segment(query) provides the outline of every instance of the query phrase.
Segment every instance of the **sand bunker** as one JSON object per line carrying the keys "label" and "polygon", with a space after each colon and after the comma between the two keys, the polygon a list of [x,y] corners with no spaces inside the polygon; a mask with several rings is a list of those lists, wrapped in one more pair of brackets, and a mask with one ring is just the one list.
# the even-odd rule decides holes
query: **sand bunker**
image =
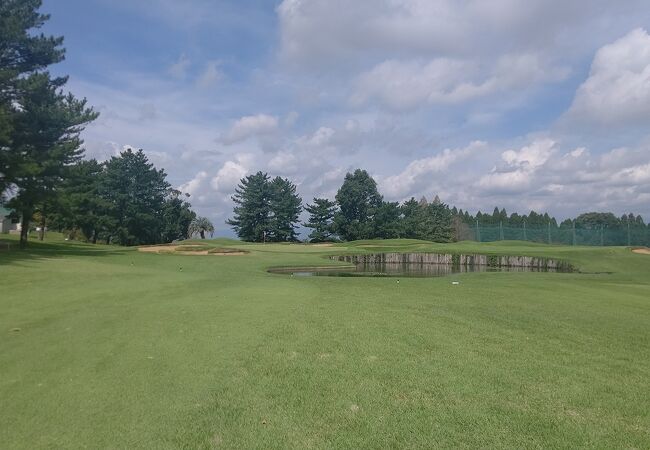
{"label": "sand bunker", "polygon": [[632,252],[639,254],[650,255],[650,249],[648,248],[634,248],[636,249],[632,249]]}
{"label": "sand bunker", "polygon": [[[200,244],[186,244],[182,245],[164,245],[139,247],[138,250],[142,252],[163,254],[164,253],[171,253],[179,255],[194,256],[239,256],[246,255],[248,252],[236,249],[217,248],[205,249],[205,246]],[[196,248],[196,251],[191,249]]]}

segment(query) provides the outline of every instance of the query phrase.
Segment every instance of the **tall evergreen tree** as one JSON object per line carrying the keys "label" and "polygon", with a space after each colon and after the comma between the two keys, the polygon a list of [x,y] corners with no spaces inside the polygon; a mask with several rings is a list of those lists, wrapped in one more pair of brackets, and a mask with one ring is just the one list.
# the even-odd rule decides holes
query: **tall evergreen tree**
{"label": "tall evergreen tree", "polygon": [[402,229],[401,236],[405,238],[417,239],[419,235],[418,230],[419,223],[421,219],[423,207],[421,205],[413,196],[412,198],[402,204],[400,208],[402,216]]}
{"label": "tall evergreen tree", "polygon": [[170,185],[166,180],[166,175],[163,169],[158,170],[150,163],[142,150],[135,152],[128,148],[118,156],[110,159],[106,164],[106,168],[101,189],[101,195],[108,201],[111,215],[115,224],[110,237],[114,238],[120,245],[135,245],[160,243],[162,239],[163,223],[163,213],[166,197],[169,193]]}
{"label": "tall evergreen tree", "polygon": [[343,184],[336,194],[336,199],[339,209],[334,220],[336,233],[344,240],[372,239],[375,226],[374,217],[383,200],[377,189],[376,181],[364,170],[358,169],[353,173],[346,174]]}
{"label": "tall evergreen tree", "polygon": [[447,204],[440,202],[430,204],[424,209],[418,230],[419,238],[422,239],[437,242],[451,242],[453,239],[452,214]]}
{"label": "tall evergreen tree", "polygon": [[333,221],[336,211],[336,203],[324,198],[313,198],[313,204],[308,204],[305,208],[310,215],[309,221],[303,224],[304,226],[313,230],[309,236],[310,242],[324,242],[332,240],[334,236]]}
{"label": "tall evergreen tree", "polygon": [[110,232],[114,224],[114,220],[110,213],[110,203],[102,196],[100,191],[103,182],[104,166],[95,160],[82,161],[70,167],[56,198],[56,208],[52,216],[52,222],[58,224],[60,228],[70,230],[74,233],[79,229],[82,233],[85,239],[94,243]]}
{"label": "tall evergreen tree", "polygon": [[398,202],[383,202],[377,209],[374,218],[375,230],[374,228],[373,238],[389,239],[398,238],[401,236],[402,228],[400,207]]}
{"label": "tall evergreen tree", "polygon": [[20,109],[13,113],[11,139],[12,154],[19,155],[12,162],[13,183],[17,186],[17,195],[10,201],[9,205],[21,213],[21,246],[25,246],[32,216],[37,210],[44,219],[48,211],[48,206],[54,196],[68,166],[80,160],[82,154],[80,134],[86,124],[98,116],[91,108],[86,108],[86,100],[77,100],[70,94],[65,95],[60,90],[67,80],[66,78],[51,78],[48,73],[37,73],[18,81]]}
{"label": "tall evergreen tree", "polygon": [[14,182],[16,165],[21,164],[21,155],[12,144],[12,134],[14,115],[20,108],[21,80],[31,74],[63,59],[65,51],[62,47],[63,37],[49,37],[35,33],[50,17],[37,12],[41,5],[41,0],[1,0],[0,5],[0,202],[5,191]]}
{"label": "tall evergreen tree", "polygon": [[270,183],[269,188],[270,193],[269,204],[272,216],[271,216],[269,232],[269,240],[276,242],[296,241],[297,237],[296,230],[299,216],[302,210],[302,199],[296,194],[296,187],[290,180],[276,176]]}
{"label": "tall evergreen tree", "polygon": [[236,189],[232,199],[235,204],[234,213],[234,217],[225,222],[230,225],[241,239],[245,241],[256,242],[261,242],[265,239],[271,228],[271,190],[268,174],[260,171],[255,174],[243,178]]}
{"label": "tall evergreen tree", "polygon": [[169,189],[165,199],[162,211],[162,223],[161,238],[162,242],[171,242],[175,240],[180,240],[190,238],[189,229],[190,225],[197,215],[191,209],[191,204],[182,197],[189,198],[189,194],[184,194],[180,191],[173,189]]}

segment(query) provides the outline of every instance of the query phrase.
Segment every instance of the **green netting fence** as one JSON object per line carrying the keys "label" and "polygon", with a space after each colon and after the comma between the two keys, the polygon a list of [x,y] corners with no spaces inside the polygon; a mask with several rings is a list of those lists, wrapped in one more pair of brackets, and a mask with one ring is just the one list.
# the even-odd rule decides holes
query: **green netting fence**
{"label": "green netting fence", "polygon": [[560,227],[550,224],[543,226],[527,226],[483,225],[479,223],[471,226],[466,238],[482,242],[490,242],[502,240],[517,240],[553,244],[603,246],[650,246],[650,229],[645,226],[608,228],[603,226],[591,228],[569,227]]}

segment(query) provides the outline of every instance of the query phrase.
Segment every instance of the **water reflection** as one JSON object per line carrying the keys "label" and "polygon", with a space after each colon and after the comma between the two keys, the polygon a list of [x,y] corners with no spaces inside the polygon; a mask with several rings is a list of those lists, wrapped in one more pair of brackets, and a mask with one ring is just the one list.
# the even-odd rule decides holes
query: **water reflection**
{"label": "water reflection", "polygon": [[492,267],[485,265],[470,265],[432,264],[374,263],[362,263],[354,267],[344,268],[336,267],[332,268],[304,269],[273,269],[269,272],[292,275],[298,277],[323,276],[350,277],[439,277],[462,273],[475,272],[564,272],[564,270],[526,267]]}

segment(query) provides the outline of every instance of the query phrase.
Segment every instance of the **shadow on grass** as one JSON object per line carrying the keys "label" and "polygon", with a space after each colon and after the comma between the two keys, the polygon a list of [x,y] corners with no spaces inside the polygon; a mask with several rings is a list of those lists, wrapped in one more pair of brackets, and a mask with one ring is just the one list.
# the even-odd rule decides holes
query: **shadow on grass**
{"label": "shadow on grass", "polygon": [[21,262],[48,259],[59,258],[67,256],[84,257],[98,257],[118,254],[123,252],[125,248],[100,245],[101,244],[88,244],[77,242],[52,242],[30,241],[26,249],[20,249],[18,240],[9,238],[4,238],[0,237],[0,266],[13,264]]}

